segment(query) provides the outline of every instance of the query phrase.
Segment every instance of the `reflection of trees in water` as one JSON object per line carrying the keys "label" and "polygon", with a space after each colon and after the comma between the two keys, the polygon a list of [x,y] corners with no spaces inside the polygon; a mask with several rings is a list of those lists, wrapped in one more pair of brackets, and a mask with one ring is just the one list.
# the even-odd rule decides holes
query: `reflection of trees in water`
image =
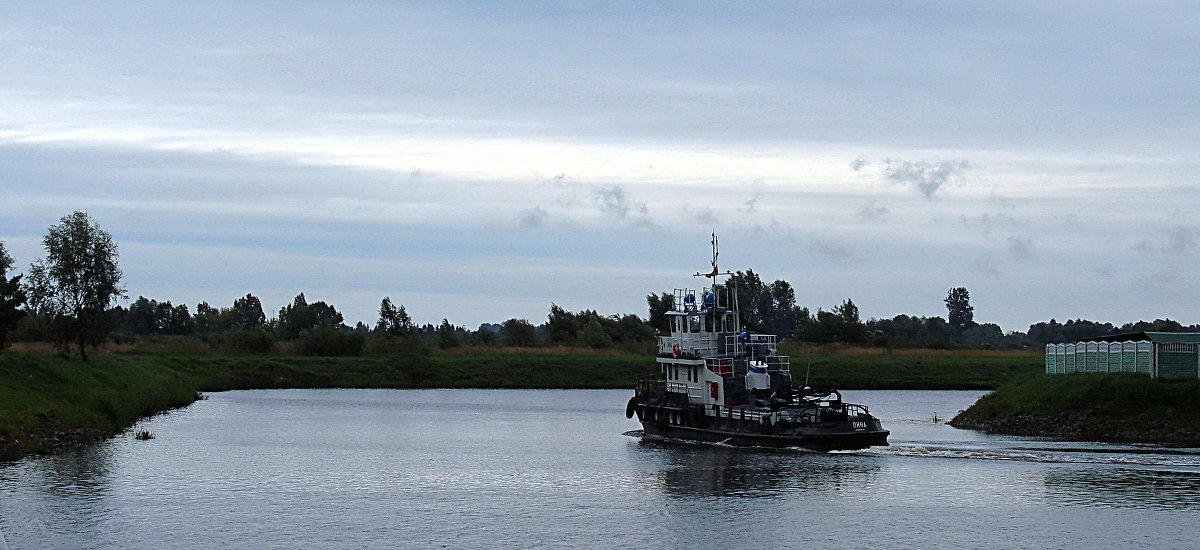
{"label": "reflection of trees in water", "polygon": [[32,474],[43,478],[40,484],[31,486],[39,487],[49,495],[62,498],[83,497],[88,500],[93,500],[110,489],[108,475],[111,458],[111,451],[106,444],[101,443],[68,450],[58,454],[42,457],[32,462]]}
{"label": "reflection of trees in water", "polygon": [[847,484],[858,486],[867,483],[880,469],[875,457],[814,453],[791,449],[744,448],[649,439],[644,439],[638,444],[641,449],[659,451],[664,458],[661,470],[657,472],[658,480],[666,495],[683,497],[716,496],[768,497],[798,492],[835,490]]}
{"label": "reflection of trees in water", "polygon": [[1200,472],[1146,470],[1123,468],[1058,468],[1047,471],[1044,477],[1047,494],[1052,498],[1064,500],[1071,504],[1118,508],[1165,509],[1179,510],[1200,509]]}
{"label": "reflection of trees in water", "polygon": [[48,456],[26,458],[2,470],[5,499],[0,511],[17,510],[22,518],[7,526],[4,534],[12,548],[43,547],[49,539],[54,541],[53,546],[66,548],[94,545],[105,536],[106,513],[111,509],[107,499],[113,489],[109,473],[112,461],[111,442],[102,442]]}

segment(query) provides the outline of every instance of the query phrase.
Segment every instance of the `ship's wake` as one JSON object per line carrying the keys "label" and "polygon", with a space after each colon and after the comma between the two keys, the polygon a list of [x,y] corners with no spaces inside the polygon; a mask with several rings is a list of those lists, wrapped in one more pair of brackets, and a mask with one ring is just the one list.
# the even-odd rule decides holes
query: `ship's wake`
{"label": "ship's wake", "polygon": [[1027,462],[1075,464],[1108,464],[1128,466],[1163,467],[1178,468],[1200,472],[1200,449],[1184,449],[1129,447],[987,447],[951,446],[935,443],[905,442],[886,447],[872,448],[858,453],[875,455],[929,458],[987,460]]}

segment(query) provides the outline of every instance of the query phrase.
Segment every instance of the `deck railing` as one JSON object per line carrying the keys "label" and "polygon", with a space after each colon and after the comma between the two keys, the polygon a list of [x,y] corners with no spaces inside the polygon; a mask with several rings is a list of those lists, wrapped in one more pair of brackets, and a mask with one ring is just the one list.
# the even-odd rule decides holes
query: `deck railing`
{"label": "deck railing", "polygon": [[775,410],[766,410],[757,408],[741,407],[725,407],[715,416],[733,419],[740,419],[761,422],[763,418],[770,418],[772,422],[784,421],[802,423],[814,423],[823,421],[823,417],[833,411],[833,414],[844,413],[849,417],[864,416],[868,414],[867,407],[855,404],[842,403],[838,408],[828,404],[820,404],[807,408],[787,408]]}
{"label": "deck railing", "polygon": [[682,354],[692,356],[705,356],[718,355],[723,353],[719,346],[720,342],[719,333],[682,333],[675,335],[658,337],[658,353],[672,353],[675,345],[679,345]]}

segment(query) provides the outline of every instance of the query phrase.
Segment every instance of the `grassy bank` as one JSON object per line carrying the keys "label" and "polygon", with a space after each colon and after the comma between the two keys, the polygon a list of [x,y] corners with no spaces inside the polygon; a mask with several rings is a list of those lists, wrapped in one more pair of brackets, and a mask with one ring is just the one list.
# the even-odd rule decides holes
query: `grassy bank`
{"label": "grassy bank", "polygon": [[947,350],[870,348],[839,346],[802,347],[785,344],[780,352],[791,355],[792,374],[797,383],[802,383],[807,373],[811,385],[831,386],[842,389],[993,389],[1013,378],[1040,372],[1044,369],[1044,357],[1039,351],[1017,350]]}
{"label": "grassy bank", "polygon": [[[12,457],[32,452],[49,452],[61,447],[111,436],[143,417],[193,402],[198,392],[240,389],[312,388],[631,388],[634,378],[656,371],[654,362],[648,355],[561,348],[516,349],[472,348],[425,354],[328,358],[287,355],[239,356],[99,353],[89,363],[65,359],[51,353],[32,351],[0,353],[0,456]],[[1040,355],[1014,352],[925,350],[886,350],[830,346],[807,349],[789,348],[796,382],[802,382],[811,357],[810,384],[848,389],[990,389],[1017,373],[1040,369]]]}
{"label": "grassy bank", "polygon": [[1200,381],[1162,381],[1136,374],[1090,374],[1050,375],[1040,374],[1020,378],[1002,386],[954,418],[951,425],[996,433],[1049,436],[1074,440],[1128,442],[1159,442],[1200,445]]}
{"label": "grassy bank", "polygon": [[597,354],[493,351],[453,354],[341,358],[323,358],[290,356],[184,357],[148,355],[100,355],[85,363],[45,353],[0,353],[0,458],[12,458],[30,453],[50,452],[63,447],[104,438],[118,433],[141,418],[195,401],[198,392],[240,389],[307,388],[629,388],[634,378],[648,373],[653,364],[642,356]]}
{"label": "grassy bank", "polygon": [[99,357],[91,364],[65,360],[50,354],[0,354],[0,458],[12,458],[32,452],[48,452],[80,443],[104,438],[120,431],[138,419],[164,410],[189,404],[196,399],[196,384],[193,378],[173,369],[165,368],[156,361],[130,360],[113,356]]}

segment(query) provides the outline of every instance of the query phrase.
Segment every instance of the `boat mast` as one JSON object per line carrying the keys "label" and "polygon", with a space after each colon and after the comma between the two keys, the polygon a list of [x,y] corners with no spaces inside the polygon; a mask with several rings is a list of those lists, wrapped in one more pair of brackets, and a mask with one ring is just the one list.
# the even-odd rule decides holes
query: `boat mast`
{"label": "boat mast", "polygon": [[[709,273],[703,274],[698,272],[693,275],[696,277],[702,277],[711,278],[712,282],[709,290],[714,296],[714,309],[719,303],[716,287],[718,283],[717,276],[725,276],[730,277],[734,275],[731,271],[720,272],[718,267],[719,249],[719,241],[715,234],[715,227],[711,235],[712,255],[711,265],[712,269]],[[740,316],[738,313],[737,294],[731,286],[727,286],[726,291],[728,293],[730,309],[734,313],[733,317],[734,321],[733,332],[738,332],[740,328]]]}

